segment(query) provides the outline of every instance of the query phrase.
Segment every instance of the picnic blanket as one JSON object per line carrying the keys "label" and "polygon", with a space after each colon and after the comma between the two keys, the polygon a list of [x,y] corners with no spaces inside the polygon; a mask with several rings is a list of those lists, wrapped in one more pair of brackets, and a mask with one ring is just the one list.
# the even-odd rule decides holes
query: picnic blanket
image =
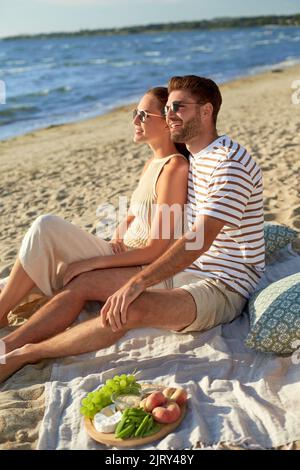
{"label": "picnic blanket", "polygon": [[[52,370],[51,379],[46,385],[46,408],[39,435],[37,449],[105,449],[105,446],[92,440],[85,431],[83,419],[79,412],[81,398],[116,374],[131,373],[137,368],[137,379],[141,381],[151,381],[168,386],[178,385],[186,388],[189,395],[189,404],[186,416],[178,429],[161,440],[145,445],[143,449],[181,449],[216,448],[225,443],[249,449],[261,449],[277,447],[300,439],[300,365],[291,357],[281,357],[249,350],[244,344],[249,328],[248,314],[246,309],[242,315],[229,324],[218,326],[206,332],[179,335],[153,328],[131,330],[114,346],[92,353],[66,358],[55,363]],[[300,257],[290,246],[280,252],[268,266],[256,290],[288,275],[300,271]],[[82,312],[80,320],[84,320],[91,312]]]}

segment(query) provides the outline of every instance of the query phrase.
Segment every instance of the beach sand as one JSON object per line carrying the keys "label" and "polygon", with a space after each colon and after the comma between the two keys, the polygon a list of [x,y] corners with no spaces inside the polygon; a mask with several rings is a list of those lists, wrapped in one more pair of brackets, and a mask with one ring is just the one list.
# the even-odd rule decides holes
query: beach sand
{"label": "beach sand", "polygon": [[[38,215],[49,213],[59,215],[95,234],[99,219],[96,212],[99,205],[108,202],[118,206],[118,196],[129,196],[137,183],[145,161],[151,155],[145,146],[136,146],[132,141],[131,106],[125,106],[106,115],[82,122],[60,126],[54,126],[0,143],[1,180],[0,195],[0,278],[8,275],[18,251],[23,235]],[[219,134],[226,133],[248,149],[261,166],[264,178],[264,196],[265,220],[286,224],[300,232],[300,203],[299,186],[300,164],[300,105],[292,104],[292,82],[300,79],[300,65],[285,69],[278,69],[258,75],[233,81],[222,86],[223,102],[218,128]],[[44,410],[43,382],[50,377],[51,363],[46,361],[41,364],[24,368],[2,386],[0,406],[0,449],[25,449],[34,448],[37,440],[39,423]],[[12,326],[22,322],[22,311],[18,317],[11,317]],[[299,248],[298,239],[294,247]],[[6,332],[2,329],[1,336]]]}

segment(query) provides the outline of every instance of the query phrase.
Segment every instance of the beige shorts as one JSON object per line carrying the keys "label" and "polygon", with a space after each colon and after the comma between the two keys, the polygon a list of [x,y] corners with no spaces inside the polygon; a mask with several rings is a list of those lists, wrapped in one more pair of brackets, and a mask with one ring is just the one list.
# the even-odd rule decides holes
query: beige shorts
{"label": "beige shorts", "polygon": [[153,286],[148,289],[163,289],[180,288],[189,292],[193,297],[196,307],[196,317],[192,323],[180,331],[173,331],[176,333],[182,333],[194,331],[204,331],[220,324],[230,322],[242,313],[244,307],[247,301],[243,296],[234,291],[219,280],[206,277],[187,272],[182,272],[177,274],[173,277]]}

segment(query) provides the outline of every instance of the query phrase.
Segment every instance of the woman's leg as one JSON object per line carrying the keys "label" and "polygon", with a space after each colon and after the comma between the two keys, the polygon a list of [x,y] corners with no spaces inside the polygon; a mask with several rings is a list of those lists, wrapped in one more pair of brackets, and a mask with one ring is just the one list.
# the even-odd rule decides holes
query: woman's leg
{"label": "woman's leg", "polygon": [[24,237],[19,254],[20,261],[24,269],[42,292],[47,296],[52,296],[63,287],[63,276],[69,264],[94,257],[113,254],[112,248],[109,243],[89,233],[57,216],[49,214],[38,217]]}
{"label": "woman's leg", "polygon": [[18,258],[17,258],[10,275],[7,283],[4,287],[0,294],[0,328],[1,328],[7,325],[7,315],[13,308],[19,304],[19,303],[36,285],[23,268]]}
{"label": "woman's leg", "polygon": [[7,314],[13,308],[28,294],[33,287],[37,287],[41,292],[50,297],[62,288],[62,282],[63,274],[68,265],[73,262],[98,256],[112,254],[112,249],[109,243],[88,233],[76,226],[57,216],[48,214],[38,217],[24,236],[18,258],[11,273],[7,284],[0,295],[0,328],[7,325]]}

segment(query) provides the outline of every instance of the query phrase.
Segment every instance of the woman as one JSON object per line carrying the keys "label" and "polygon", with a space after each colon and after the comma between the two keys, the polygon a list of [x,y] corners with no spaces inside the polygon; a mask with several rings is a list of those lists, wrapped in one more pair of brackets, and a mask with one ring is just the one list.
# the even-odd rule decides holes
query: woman
{"label": "woman", "polygon": [[[96,269],[130,266],[142,266],[151,263],[165,251],[174,238],[178,224],[182,227],[182,215],[187,193],[188,162],[185,156],[180,153],[170,138],[169,130],[164,117],[164,107],[168,99],[167,88],[158,87],[149,90],[142,98],[133,114],[134,143],[147,143],[153,155],[145,164],[138,186],[132,195],[129,215],[117,228],[110,243],[86,232],[57,216],[47,215],[38,217],[24,237],[19,254],[7,282],[0,295],[0,327],[6,326],[8,312],[21,302],[24,297],[36,287],[46,296],[51,296],[79,274]],[[157,208],[165,206],[169,207],[174,204],[181,209],[174,214],[168,212],[167,217]],[[166,225],[169,236],[162,236],[163,229],[162,222]]]}

